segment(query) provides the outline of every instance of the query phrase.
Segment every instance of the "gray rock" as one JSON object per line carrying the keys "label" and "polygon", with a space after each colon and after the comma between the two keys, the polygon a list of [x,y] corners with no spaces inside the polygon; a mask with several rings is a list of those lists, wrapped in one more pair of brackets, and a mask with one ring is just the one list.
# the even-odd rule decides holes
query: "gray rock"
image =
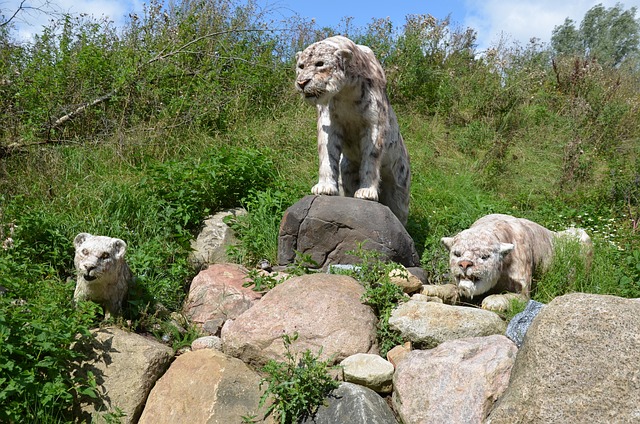
{"label": "gray rock", "polygon": [[527,303],[525,310],[515,315],[508,324],[506,332],[506,336],[510,339],[520,348],[523,344],[525,335],[529,327],[544,305],[545,304],[532,300]]}
{"label": "gray rock", "polygon": [[518,353],[508,388],[493,409],[487,421],[492,424],[547,423],[634,423],[640,422],[640,333],[640,301],[616,297],[576,293],[555,298],[542,309],[527,331],[526,341]]}
{"label": "gray rock", "polygon": [[504,336],[500,335],[489,336],[448,341],[431,350],[413,350],[398,364],[394,379],[393,406],[405,424],[480,423],[487,414],[495,401],[506,389],[517,351],[516,346]]}
{"label": "gray rock", "polygon": [[405,339],[410,340],[417,348],[432,348],[445,341],[463,338],[485,336],[496,334],[504,334],[507,324],[494,312],[476,308],[459,306],[453,306],[440,303],[417,300],[421,297],[415,294],[410,301],[402,304],[393,311],[389,320],[389,324],[391,328],[399,331]]}
{"label": "gray rock", "polygon": [[403,226],[388,207],[376,202],[340,196],[310,196],[305,197],[285,211],[281,224],[278,245],[278,263],[282,266],[294,263],[297,252],[309,255],[324,270],[331,264],[355,264],[360,260],[346,253],[357,249],[358,244],[364,242],[363,248],[380,252],[383,259],[396,262],[408,267],[419,266],[420,260],[414,245],[413,241]]}
{"label": "gray rock", "polygon": [[210,264],[229,262],[226,250],[228,245],[232,245],[237,242],[235,235],[231,229],[223,220],[229,216],[235,216],[245,215],[246,211],[241,208],[235,208],[216,213],[216,214],[207,218],[204,222],[203,227],[196,239],[191,241],[191,246],[192,250],[189,259],[196,269],[200,269]]}
{"label": "gray rock", "polygon": [[216,336],[204,336],[198,338],[192,342],[191,347],[192,351],[203,349],[214,349],[222,351],[222,343],[220,338]]}
{"label": "gray rock", "polygon": [[174,354],[172,349],[154,340],[116,328],[105,328],[94,331],[95,338],[88,343],[77,343],[73,348],[84,353],[88,359],[80,364],[75,373],[86,377],[88,372],[94,373],[97,385],[98,398],[81,397],[75,413],[78,422],[91,422],[103,414],[116,412],[116,407],[126,415],[121,419],[121,423],[136,423],[142,411],[148,395],[156,381],[169,366]]}
{"label": "gray rock", "polygon": [[313,417],[308,417],[300,423],[304,424],[396,424],[398,423],[391,409],[385,401],[376,393],[368,388],[347,382],[343,382],[338,389],[334,390],[328,398],[326,406],[321,406]]}

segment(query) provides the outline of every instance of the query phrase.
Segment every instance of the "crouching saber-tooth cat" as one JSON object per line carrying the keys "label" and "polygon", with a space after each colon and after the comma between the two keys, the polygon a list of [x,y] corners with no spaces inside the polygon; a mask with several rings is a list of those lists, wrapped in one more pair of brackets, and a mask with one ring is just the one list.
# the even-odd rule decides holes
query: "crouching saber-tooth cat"
{"label": "crouching saber-tooth cat", "polygon": [[490,214],[479,219],[467,229],[452,237],[444,237],[440,240],[450,253],[450,271],[461,296],[470,299],[487,295],[482,301],[482,308],[493,310],[504,310],[508,308],[510,299],[517,298],[528,301],[532,287],[532,278],[535,272],[546,270],[553,257],[555,244],[558,238],[569,238],[580,242],[587,265],[592,260],[592,241],[584,229],[572,228],[559,232],[555,232],[529,220],[502,214]]}
{"label": "crouching saber-tooth cat", "polygon": [[397,118],[390,104],[386,90],[386,79],[383,69],[370,48],[356,44],[347,38],[340,36],[334,36],[315,43],[296,55],[297,66],[295,87],[305,100],[317,108],[317,134],[319,161],[319,181],[312,189],[312,193],[318,195],[343,195],[356,198],[377,201],[389,207],[404,226],[407,221],[411,178],[409,156],[399,129]]}

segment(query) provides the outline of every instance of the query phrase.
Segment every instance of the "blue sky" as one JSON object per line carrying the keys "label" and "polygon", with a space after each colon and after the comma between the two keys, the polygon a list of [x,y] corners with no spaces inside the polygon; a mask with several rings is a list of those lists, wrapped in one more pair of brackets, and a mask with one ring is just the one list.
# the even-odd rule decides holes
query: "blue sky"
{"label": "blue sky", "polygon": [[[355,26],[364,26],[376,18],[389,17],[396,27],[402,27],[406,16],[412,14],[430,14],[437,18],[442,19],[449,15],[453,24],[464,28],[470,27],[477,31],[479,49],[483,50],[502,41],[509,43],[516,42],[524,45],[534,36],[548,43],[554,27],[562,24],[567,16],[579,23],[589,9],[601,2],[606,8],[616,5],[617,0],[574,0],[570,1],[548,0],[359,0],[352,1],[339,0],[258,0],[258,3],[284,17],[296,15],[310,19],[314,17],[319,26],[337,27],[344,17],[351,17]],[[57,10],[73,13],[88,13],[97,17],[107,16],[117,24],[121,24],[129,12],[140,12],[144,4],[143,0],[26,0],[26,4],[36,7],[47,1],[56,4]],[[23,22],[19,22],[20,36],[26,39],[48,21],[47,17],[41,14],[23,15]],[[10,15],[22,0],[0,0],[0,14]],[[640,0],[625,0],[621,2],[625,8],[640,7]]]}

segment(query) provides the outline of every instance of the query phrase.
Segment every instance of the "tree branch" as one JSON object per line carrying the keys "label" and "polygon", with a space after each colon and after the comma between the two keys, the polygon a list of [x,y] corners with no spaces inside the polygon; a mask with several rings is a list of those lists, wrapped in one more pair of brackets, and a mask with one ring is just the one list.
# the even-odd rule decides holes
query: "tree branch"
{"label": "tree branch", "polygon": [[69,113],[57,119],[50,127],[50,129],[54,129],[64,124],[78,115],[84,112],[89,107],[95,106],[108,100],[115,95],[115,90],[107,94],[99,97],[90,102],[88,102]]}

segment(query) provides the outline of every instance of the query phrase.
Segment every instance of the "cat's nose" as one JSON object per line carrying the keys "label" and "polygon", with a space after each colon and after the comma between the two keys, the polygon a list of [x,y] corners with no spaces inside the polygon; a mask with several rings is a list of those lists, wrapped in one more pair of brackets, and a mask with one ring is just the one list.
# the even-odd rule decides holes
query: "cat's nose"
{"label": "cat's nose", "polygon": [[469,268],[473,266],[473,262],[472,261],[464,260],[459,263],[460,268],[462,268],[464,272],[465,271]]}

